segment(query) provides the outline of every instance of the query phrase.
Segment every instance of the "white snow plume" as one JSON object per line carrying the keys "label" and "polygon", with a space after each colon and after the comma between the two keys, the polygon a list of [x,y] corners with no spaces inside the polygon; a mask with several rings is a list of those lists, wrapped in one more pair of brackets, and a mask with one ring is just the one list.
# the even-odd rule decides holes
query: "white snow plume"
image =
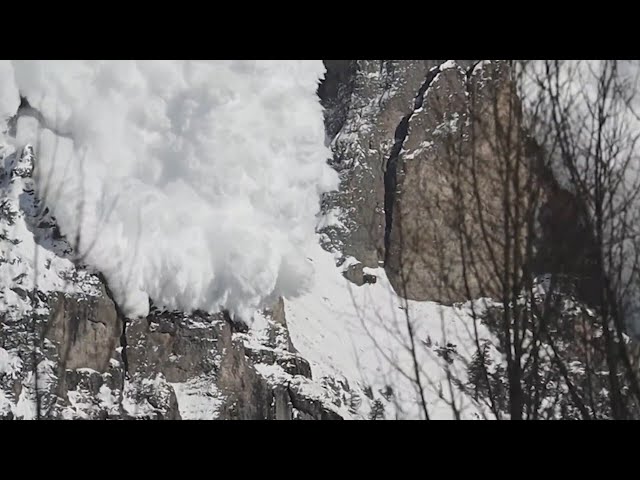
{"label": "white snow plume", "polygon": [[[305,289],[312,270],[303,253],[303,246],[314,241],[315,218],[321,194],[337,187],[337,176],[325,161],[331,155],[324,143],[323,115],[315,90],[324,70],[322,61],[0,61],[0,122],[15,114],[21,94],[38,113],[27,111],[17,121],[16,147],[31,143],[36,149],[36,180],[39,194],[53,211],[61,229],[82,259],[104,273],[120,306],[128,316],[146,315],[149,296],[156,305],[171,309],[216,311],[226,308],[248,320],[254,310],[279,295],[294,296]],[[39,128],[33,128],[33,117],[39,118]]]}

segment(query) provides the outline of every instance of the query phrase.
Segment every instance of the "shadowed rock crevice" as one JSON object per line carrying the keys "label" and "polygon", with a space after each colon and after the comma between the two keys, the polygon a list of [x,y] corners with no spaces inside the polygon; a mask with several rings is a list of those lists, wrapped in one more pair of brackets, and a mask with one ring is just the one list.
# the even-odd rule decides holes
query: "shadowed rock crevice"
{"label": "shadowed rock crevice", "polygon": [[98,273],[97,275],[100,279],[104,287],[105,294],[111,301],[113,303],[116,314],[122,326],[119,338],[120,349],[120,356],[121,358],[125,376],[128,376],[129,368],[128,369],[127,346],[127,338],[126,334],[127,326],[127,319],[120,308],[117,302],[116,302],[107,282],[106,279],[102,273]]}

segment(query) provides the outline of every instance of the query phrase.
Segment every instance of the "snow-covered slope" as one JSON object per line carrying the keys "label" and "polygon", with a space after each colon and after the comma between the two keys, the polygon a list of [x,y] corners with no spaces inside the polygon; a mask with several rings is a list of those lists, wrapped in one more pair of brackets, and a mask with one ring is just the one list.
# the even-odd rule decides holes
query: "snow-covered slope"
{"label": "snow-covered slope", "polygon": [[35,187],[32,177],[33,167],[33,152],[31,146],[22,151],[17,151],[0,137],[0,222],[0,314],[6,319],[15,319],[29,314],[31,303],[26,301],[27,293],[35,290],[45,293],[56,291],[74,294],[97,295],[98,278],[82,269],[78,269],[68,257],[71,250],[65,239],[60,236],[55,227],[55,220],[51,215],[47,207],[42,205],[36,196]]}
{"label": "snow-covered slope", "polygon": [[[334,255],[315,245],[307,252],[315,267],[314,286],[310,292],[299,298],[286,301],[286,316],[294,345],[311,364],[314,377],[345,377],[351,386],[361,391],[365,402],[358,413],[366,416],[371,415],[372,400],[376,399],[384,405],[386,418],[421,418],[423,414],[411,348],[410,327],[413,333],[420,380],[425,394],[429,417],[434,418],[454,418],[454,410],[451,405],[451,392],[447,374],[461,382],[466,382],[466,367],[476,350],[473,320],[465,307],[445,307],[435,303],[406,301],[395,294],[382,268],[364,270],[377,278],[375,282],[357,286],[347,280],[341,273],[351,262],[347,262],[341,267],[336,267]],[[452,380],[456,409],[462,418],[476,418],[480,413],[478,405],[456,388],[456,381]],[[478,325],[480,340],[492,338],[482,325]]]}

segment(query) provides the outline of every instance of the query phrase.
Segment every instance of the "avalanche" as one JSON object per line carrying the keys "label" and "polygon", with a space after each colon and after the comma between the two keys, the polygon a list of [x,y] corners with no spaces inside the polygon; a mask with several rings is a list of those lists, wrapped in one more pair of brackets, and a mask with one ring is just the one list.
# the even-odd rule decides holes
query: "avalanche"
{"label": "avalanche", "polygon": [[37,158],[35,177],[38,194],[52,211],[79,259],[104,273],[122,310],[129,316],[146,315],[150,297],[157,306],[173,309],[217,311],[224,307],[246,319],[258,308],[280,295],[292,297],[305,291],[313,270],[304,253],[305,245],[314,241],[315,216],[321,194],[337,187],[337,175],[325,162],[330,155],[325,140],[322,112],[315,90],[324,70],[322,61],[0,61],[0,131],[9,131],[9,122],[25,98],[32,109],[21,107],[16,124],[14,148],[33,145]]}

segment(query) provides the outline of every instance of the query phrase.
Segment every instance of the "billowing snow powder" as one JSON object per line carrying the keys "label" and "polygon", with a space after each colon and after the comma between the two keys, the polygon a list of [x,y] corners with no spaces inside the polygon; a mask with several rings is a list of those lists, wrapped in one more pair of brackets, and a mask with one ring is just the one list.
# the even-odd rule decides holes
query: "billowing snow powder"
{"label": "billowing snow powder", "polygon": [[218,311],[224,307],[248,320],[253,311],[280,295],[293,296],[305,290],[311,267],[303,253],[304,246],[314,239],[315,218],[321,193],[337,188],[337,175],[325,162],[330,154],[325,144],[322,110],[315,92],[324,70],[322,61],[0,61],[0,122],[16,114],[21,94],[42,116],[25,113],[17,122],[16,145],[33,144],[37,157],[35,178],[39,194],[53,211],[61,228],[82,260],[103,272],[121,308],[129,316],[146,315],[150,297],[158,305],[170,309]]}

